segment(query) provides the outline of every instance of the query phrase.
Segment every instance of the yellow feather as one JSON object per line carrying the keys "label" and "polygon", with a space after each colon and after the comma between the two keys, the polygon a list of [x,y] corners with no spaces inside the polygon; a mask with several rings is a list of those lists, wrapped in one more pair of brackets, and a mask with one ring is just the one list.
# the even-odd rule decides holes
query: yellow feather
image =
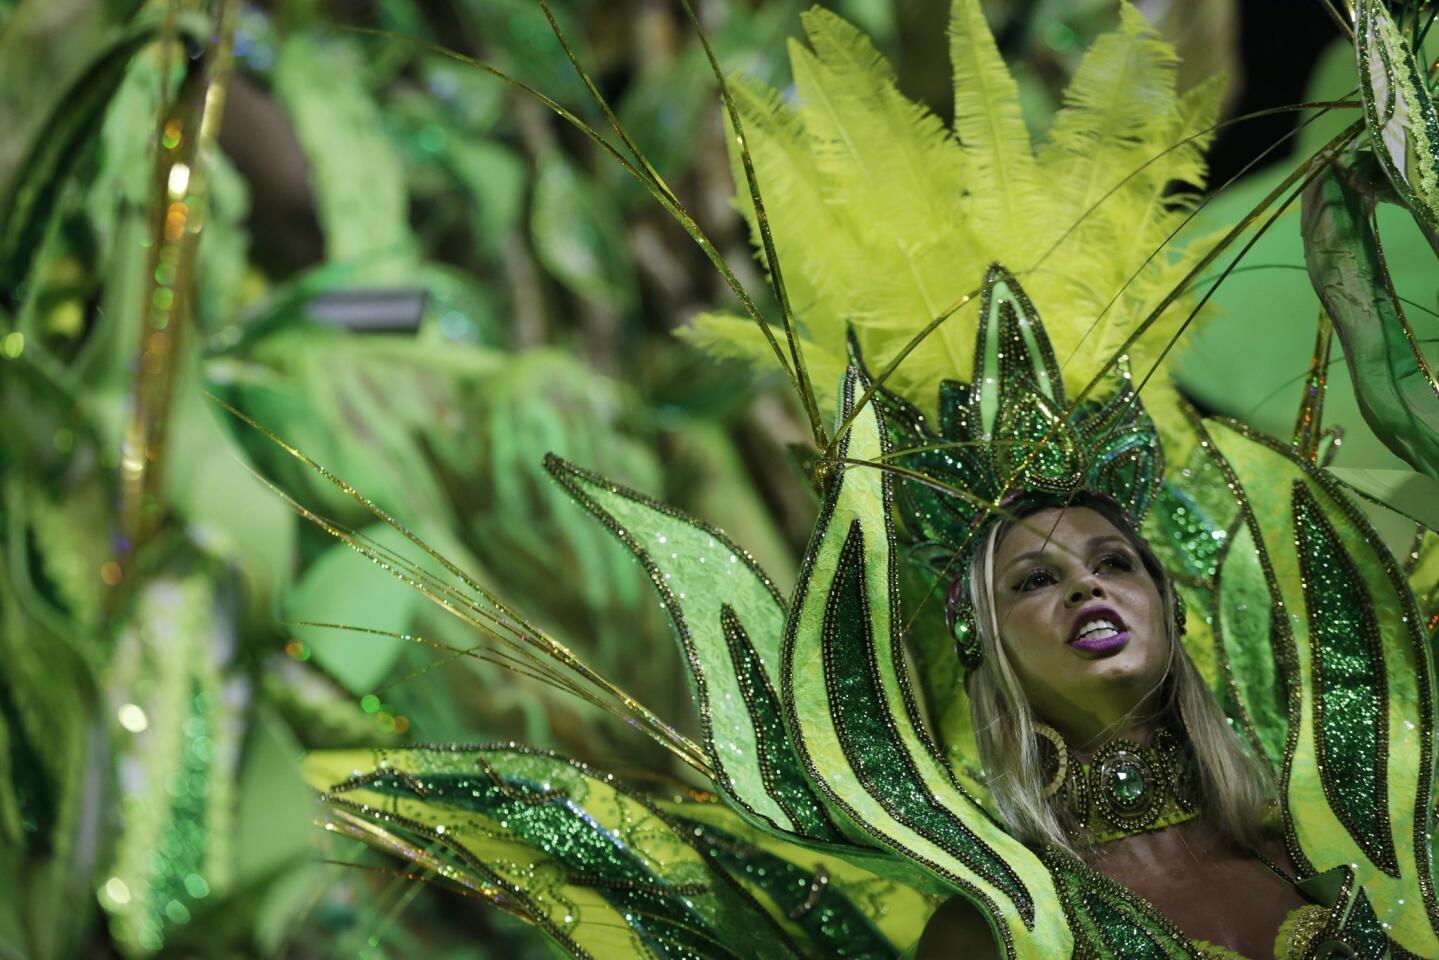
{"label": "yellow feather", "polygon": [[[978,287],[988,263],[1000,261],[1017,273],[1046,323],[1069,391],[1086,384],[1206,248],[1205,241],[1169,247],[1143,265],[1187,214],[1188,201],[1172,192],[1176,181],[1202,188],[1208,136],[1168,149],[1213,125],[1223,81],[1216,79],[1177,97],[1175,54],[1131,5],[1121,5],[1119,29],[1096,40],[1072,80],[1047,140],[1036,152],[1019,111],[1017,91],[975,0],[955,0],[949,25],[957,105],[953,131],[897,91],[893,71],[862,33],[831,13],[813,9],[803,19],[811,48],[790,44],[798,106],[753,83],[737,83],[737,96],[800,326],[811,349],[825,348],[824,364],[843,364],[846,330],[855,329],[872,370],[881,368],[932,318]],[[968,378],[971,369],[975,308],[970,305],[947,321],[900,365],[889,385],[933,414],[939,381]],[[1129,351],[1136,375],[1146,374],[1194,302],[1182,297]],[[691,338],[717,351],[727,336],[741,355],[758,357],[759,333],[750,325],[703,322]],[[1174,406],[1155,396],[1169,389],[1161,373],[1145,393],[1160,416]],[[742,196],[738,204],[754,224],[751,203]],[[1046,260],[1046,252],[1083,217]]]}
{"label": "yellow feather", "polygon": [[[677,335],[717,358],[737,360],[752,364],[760,371],[772,371],[776,369],[774,354],[767,341],[751,319],[725,313],[707,312],[696,315],[687,326],[677,329]],[[800,338],[817,397],[822,406],[832,408],[837,400],[839,383],[847,365],[845,354],[837,353],[814,341]],[[775,337],[783,341],[783,331],[774,330]]]}
{"label": "yellow feather", "polygon": [[954,0],[951,9],[949,33],[954,95],[954,128],[972,168],[971,187],[983,187],[974,191],[971,212],[977,232],[998,232],[1000,245],[1031,222],[1031,212],[1040,204],[1040,185],[1028,131],[1023,120],[1016,83],[1000,55],[978,0]]}

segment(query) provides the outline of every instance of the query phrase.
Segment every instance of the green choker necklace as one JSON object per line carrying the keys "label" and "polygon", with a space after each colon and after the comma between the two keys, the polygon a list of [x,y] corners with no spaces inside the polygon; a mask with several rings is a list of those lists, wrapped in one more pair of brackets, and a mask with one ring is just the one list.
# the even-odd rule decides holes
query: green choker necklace
{"label": "green choker necklace", "polygon": [[1183,755],[1180,740],[1168,730],[1157,731],[1149,747],[1124,738],[1111,741],[1095,753],[1086,764],[1077,759],[1054,729],[1041,724],[1036,728],[1046,748],[1046,762],[1050,774],[1044,797],[1058,796],[1078,834],[1093,844],[1154,831],[1196,818],[1200,798],[1191,765]]}

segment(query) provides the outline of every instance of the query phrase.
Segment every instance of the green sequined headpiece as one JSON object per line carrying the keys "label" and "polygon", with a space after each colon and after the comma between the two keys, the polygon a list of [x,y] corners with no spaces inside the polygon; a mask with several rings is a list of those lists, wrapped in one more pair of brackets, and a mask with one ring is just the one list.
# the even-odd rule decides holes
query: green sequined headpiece
{"label": "green sequined headpiece", "polygon": [[[970,550],[983,540],[982,528],[1005,513],[1005,505],[1038,497],[1060,504],[1081,493],[1112,499],[1138,525],[1163,482],[1163,457],[1157,432],[1124,373],[1116,390],[1103,400],[1087,400],[1070,410],[1058,364],[1037,312],[1013,275],[997,264],[990,267],[984,279],[971,382],[943,381],[939,391],[937,432],[914,405],[888,390],[877,390],[873,401],[881,407],[891,449],[889,461],[908,473],[896,477],[895,499],[913,554],[940,576],[962,577],[967,570]],[[979,663],[979,649],[965,590],[950,608],[957,648],[968,670]],[[852,341],[855,363],[862,365]]]}

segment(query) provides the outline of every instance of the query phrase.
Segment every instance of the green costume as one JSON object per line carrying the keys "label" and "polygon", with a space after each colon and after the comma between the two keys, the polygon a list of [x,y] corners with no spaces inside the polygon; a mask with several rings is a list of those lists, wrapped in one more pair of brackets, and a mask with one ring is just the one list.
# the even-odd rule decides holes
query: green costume
{"label": "green costume", "polygon": [[[710,779],[715,794],[645,795],[588,766],[516,745],[444,745],[313,756],[328,828],[374,842],[532,922],[576,957],[891,957],[911,948],[935,906],[958,893],[980,908],[1009,958],[1223,956],[1190,940],[1144,900],[1057,850],[1026,848],[996,820],[977,770],[962,683],[922,689],[909,662],[904,577],[943,586],[961,570],[977,529],[1016,491],[1102,491],[1138,517],[1190,610],[1186,643],[1242,737],[1276,772],[1287,852],[1324,908],[1297,916],[1280,938],[1366,957],[1439,956],[1439,910],[1430,855],[1436,730],[1430,627],[1402,568],[1340,486],[1315,461],[1311,437],[1283,443],[1226,420],[1201,420],[1163,381],[1163,356],[1194,302],[1180,291],[1209,248],[1203,242],[1150,259],[1188,212],[1173,182],[1202,185],[1202,149],[1217,109],[1215,84],[1176,96],[1173,53],[1131,7],[1081,64],[1047,143],[1032,149],[1014,91],[975,0],[957,0],[950,28],[957,89],[954,132],[897,92],[890,69],[857,30],[819,10],[805,18],[813,50],[792,48],[799,107],[746,83],[732,89],[746,152],[769,205],[763,217],[754,192],[741,200],[770,261],[784,266],[798,345],[835,415],[834,443],[818,463],[823,502],[794,594],[785,598],[741,548],[717,530],[555,457],[548,471],[643,564],[674,627],[703,732],[694,744],[624,697],[626,714]],[[1370,72],[1378,48],[1405,97],[1409,153],[1385,163],[1417,215],[1434,224],[1435,111],[1381,4],[1365,3],[1360,64]],[[477,620],[545,646],[556,661],[584,676],[580,661],[470,583]],[[708,316],[693,336],[724,353],[754,355],[766,342],[734,318]],[[1394,113],[1369,83],[1369,125],[1378,145],[1393,144]],[[954,313],[915,346],[909,340],[932,319]],[[408,576],[407,568],[358,540],[352,543]],[[450,598],[438,581],[416,578],[434,597]],[[978,290],[978,319],[961,311]]]}

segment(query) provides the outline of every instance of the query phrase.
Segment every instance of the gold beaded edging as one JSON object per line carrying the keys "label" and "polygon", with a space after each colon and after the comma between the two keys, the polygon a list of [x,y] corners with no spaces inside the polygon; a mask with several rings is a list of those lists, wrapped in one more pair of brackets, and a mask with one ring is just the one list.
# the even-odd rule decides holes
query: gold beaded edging
{"label": "gold beaded edging", "polygon": [[[729,797],[751,817],[783,832],[804,836],[803,826],[792,815],[787,805],[773,791],[773,779],[761,761],[761,778],[772,799],[792,822],[788,828],[756,810],[738,794],[715,746],[707,679],[683,609],[648,551],[633,534],[576,482],[576,477],[694,528],[711,537],[738,557],[767,590],[781,611],[786,609],[784,599],[775,585],[750,554],[717,528],[638,492],[578,466],[550,452],[544,459],[544,468],[583,508],[603,524],[631,553],[644,569],[671,620],[687,660],[699,715],[704,748],[721,786]],[[758,740],[760,726],[749,698],[744,697],[751,725]],[[838,829],[831,824],[832,834],[838,836]],[[823,818],[822,805],[816,804]]]}
{"label": "gold beaded edging", "polygon": [[[781,689],[787,691],[793,686],[793,664],[798,629],[797,614],[804,608],[813,576],[817,552],[813,549],[827,534],[835,510],[835,497],[829,495],[824,501],[800,569],[781,651]],[[787,722],[795,735],[795,747],[810,779],[855,829],[870,837],[880,849],[893,849],[901,845],[868,823],[849,802],[842,798],[819,771],[803,736],[792,695],[781,697]],[[1015,960],[1017,954],[1013,934],[998,904],[977,886],[930,859],[905,848],[901,848],[902,855],[946,880],[992,920],[993,929],[998,933],[1006,960]],[[852,370],[844,379],[841,411],[853,406],[856,376]],[[843,460],[848,454],[850,434],[846,433],[839,441],[837,459]],[[882,477],[887,521],[890,513],[889,479],[887,473]],[[841,466],[833,483],[842,483],[845,466]],[[879,430],[882,447],[888,442],[883,432]],[[959,860],[969,866],[965,858],[947,850]]]}
{"label": "gold beaded edging", "polygon": [[[1272,601],[1271,620],[1279,629],[1271,631],[1270,644],[1279,646],[1274,655],[1284,678],[1288,714],[1285,752],[1281,774],[1282,785],[1289,783],[1295,753],[1298,747],[1302,707],[1302,696],[1297,680],[1298,658],[1296,641],[1292,635],[1282,590],[1278,582],[1262,536],[1261,529],[1242,486],[1227,459],[1219,452],[1197,412],[1186,404],[1183,411],[1199,439],[1200,448],[1222,475],[1239,508],[1239,515],[1249,530],[1254,549]],[[1281,803],[1286,848],[1291,860],[1303,875],[1316,872],[1299,843],[1289,804]],[[1241,425],[1223,420],[1226,425],[1239,430]]]}
{"label": "gold beaded edging", "polygon": [[[1316,760],[1321,772],[1321,782],[1330,808],[1353,839],[1380,870],[1396,878],[1399,874],[1387,793],[1389,734],[1389,691],[1386,665],[1371,598],[1360,574],[1354,567],[1353,561],[1336,541],[1340,538],[1324,515],[1323,508],[1309,491],[1303,480],[1295,479],[1292,494],[1293,532],[1301,572],[1303,593],[1311,638],[1311,679],[1315,735]],[[1361,632],[1368,657],[1367,667],[1378,687],[1379,710],[1375,725],[1376,753],[1373,764],[1373,774],[1379,787],[1379,796],[1375,798],[1381,836],[1374,837],[1356,822],[1348,803],[1338,790],[1332,774],[1333,761],[1328,740],[1334,721],[1325,722],[1326,671],[1322,647],[1323,627],[1317,623],[1310,592],[1315,576],[1312,559],[1305,547],[1301,516],[1302,511],[1311,511],[1317,524],[1316,531],[1341,558],[1342,576],[1363,592],[1363,603],[1359,605],[1362,618]]]}
{"label": "gold beaded edging", "polygon": [[[1396,561],[1370,525],[1335,481],[1318,469],[1295,458],[1280,442],[1233,420],[1216,417],[1217,421],[1244,439],[1265,447],[1289,461],[1310,481],[1334,501],[1368,547],[1372,549],[1385,574],[1395,584],[1416,665],[1416,683],[1419,699],[1419,728],[1420,760],[1412,839],[1418,876],[1414,879],[1420,891],[1431,930],[1439,931],[1439,904],[1436,898],[1428,836],[1428,823],[1432,807],[1434,784],[1434,674],[1427,641],[1419,631],[1420,617],[1417,606]],[[1259,527],[1231,467],[1217,449],[1192,410],[1185,410],[1201,439],[1201,446],[1225,475],[1254,533]],[[1316,872],[1299,847],[1287,803],[1284,807],[1286,841],[1295,864],[1308,874]],[[1261,543],[1255,541],[1276,603],[1282,608],[1282,599]],[[1298,733],[1291,715],[1290,745],[1286,752],[1285,779],[1286,783]],[[1291,669],[1298,664],[1291,636],[1288,665]]]}
{"label": "gold beaded edging", "polygon": [[[611,774],[601,774],[584,763],[553,751],[535,749],[512,741],[474,744],[454,743],[424,743],[384,752],[431,752],[473,754],[482,771],[487,768],[497,779],[502,776],[478,754],[502,753],[541,758],[564,764],[642,808],[671,831],[677,841],[697,853],[713,874],[769,924],[771,933],[797,956],[803,955],[798,945],[755,897],[705,850],[690,841],[691,834],[680,821],[651,803],[648,798],[624,785]],[[333,805],[361,818],[375,818],[407,830],[449,850],[462,862],[530,908],[537,924],[580,960],[594,958],[538,909],[522,888],[494,873],[452,835],[438,831],[415,819],[345,798],[337,794],[375,780],[390,774],[408,786],[421,781],[412,774],[401,774],[389,767],[342,781],[317,797],[321,803]],[[663,892],[679,896],[691,896],[693,884],[662,885]],[[620,886],[606,879],[602,883],[574,882],[578,886]],[[577,872],[573,876],[587,882],[596,878]],[[848,845],[837,843],[826,845],[842,849]],[[566,883],[571,882],[571,872],[565,870]],[[565,790],[551,791],[567,798]],[[551,802],[560,798],[543,797]]]}

